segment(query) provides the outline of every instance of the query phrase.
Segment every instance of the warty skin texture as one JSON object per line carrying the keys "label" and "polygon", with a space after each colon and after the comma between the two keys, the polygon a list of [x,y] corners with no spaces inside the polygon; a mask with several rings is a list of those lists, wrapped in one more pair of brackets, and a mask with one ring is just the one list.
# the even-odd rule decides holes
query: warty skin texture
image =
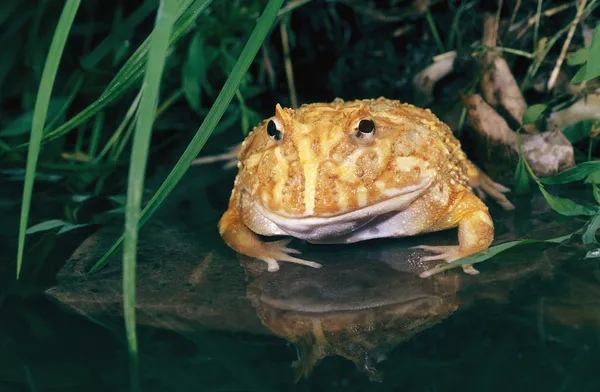
{"label": "warty skin texture", "polygon": [[[513,208],[503,194],[507,189],[489,179],[469,161],[449,127],[428,110],[385,98],[345,101],[337,99],[330,103],[307,104],[295,110],[276,106],[275,115],[257,125],[242,144],[238,159],[238,172],[227,210],[219,222],[219,232],[226,243],[237,252],[267,262],[269,271],[278,271],[280,261],[299,263],[318,268],[320,264],[291,256],[299,252],[286,246],[290,240],[266,241],[259,236],[284,235],[306,240],[312,243],[348,243],[384,237],[403,237],[458,227],[459,245],[450,247],[420,247],[438,254],[433,256],[423,257],[423,261],[439,260],[446,263],[487,248],[494,238],[493,224],[486,205],[473,193],[474,189],[488,193],[507,209]],[[442,265],[423,273],[423,278],[448,268]],[[478,273],[471,265],[462,267],[468,273]]]}

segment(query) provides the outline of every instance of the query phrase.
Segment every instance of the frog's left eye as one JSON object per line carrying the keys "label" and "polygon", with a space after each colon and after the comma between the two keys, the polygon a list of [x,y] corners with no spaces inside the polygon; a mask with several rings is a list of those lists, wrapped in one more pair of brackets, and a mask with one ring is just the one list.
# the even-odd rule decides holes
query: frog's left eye
{"label": "frog's left eye", "polygon": [[272,140],[278,141],[282,140],[283,136],[282,128],[280,123],[274,119],[270,119],[267,125],[267,133]]}
{"label": "frog's left eye", "polygon": [[359,144],[364,145],[369,145],[374,141],[376,128],[374,121],[370,119],[363,119],[357,122],[353,130],[353,137],[355,141]]}

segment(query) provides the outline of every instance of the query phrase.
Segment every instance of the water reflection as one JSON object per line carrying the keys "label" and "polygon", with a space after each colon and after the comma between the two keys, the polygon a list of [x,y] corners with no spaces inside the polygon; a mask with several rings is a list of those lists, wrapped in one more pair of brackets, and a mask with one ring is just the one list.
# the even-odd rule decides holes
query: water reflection
{"label": "water reflection", "polygon": [[[296,344],[298,349],[298,360],[294,363],[296,379],[307,376],[323,357],[340,356],[351,361],[372,380],[383,380],[378,367],[394,347],[482,299],[507,302],[514,290],[554,276],[561,262],[582,258],[586,251],[577,245],[579,239],[562,246],[533,246],[507,251],[481,267],[481,275],[469,276],[455,269],[425,280],[417,277],[418,273],[429,267],[417,263],[419,252],[408,248],[420,242],[437,245],[453,243],[456,237],[452,231],[403,240],[382,240],[342,246],[307,245],[296,241],[293,245],[302,250],[306,258],[323,263],[324,267],[318,270],[285,263],[278,273],[267,273],[264,263],[238,256],[222,244],[212,225],[192,226],[180,221],[155,221],[144,228],[140,241],[138,275],[138,323],[175,331],[191,339],[206,330],[241,331],[259,335],[276,335]],[[89,275],[85,272],[96,262],[119,234],[119,227],[103,229],[85,241],[58,274],[58,285],[49,289],[47,294],[64,307],[109,328],[120,328],[122,315],[120,263],[115,259],[100,273]],[[528,237],[543,239],[569,233],[581,227],[582,221],[558,216],[538,200],[525,216],[518,214],[496,215],[497,242],[522,238],[525,229]],[[586,285],[572,280],[571,295],[545,298],[543,304],[534,306],[537,312],[542,305],[547,316],[558,322],[599,323],[592,310],[600,307],[596,297],[581,304],[582,292],[598,292],[592,280]]]}

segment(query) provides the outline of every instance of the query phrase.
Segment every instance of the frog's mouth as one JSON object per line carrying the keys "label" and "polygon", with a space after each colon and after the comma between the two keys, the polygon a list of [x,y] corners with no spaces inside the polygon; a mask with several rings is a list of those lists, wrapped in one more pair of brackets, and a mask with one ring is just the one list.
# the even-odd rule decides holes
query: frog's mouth
{"label": "frog's mouth", "polygon": [[424,178],[420,183],[390,192],[388,199],[357,209],[336,214],[321,216],[302,216],[298,217],[282,215],[267,209],[258,203],[254,202],[254,208],[265,218],[280,229],[282,235],[288,235],[310,241],[322,241],[344,236],[354,231],[376,219],[386,219],[405,210],[420,196],[424,193],[433,182],[432,178]]}

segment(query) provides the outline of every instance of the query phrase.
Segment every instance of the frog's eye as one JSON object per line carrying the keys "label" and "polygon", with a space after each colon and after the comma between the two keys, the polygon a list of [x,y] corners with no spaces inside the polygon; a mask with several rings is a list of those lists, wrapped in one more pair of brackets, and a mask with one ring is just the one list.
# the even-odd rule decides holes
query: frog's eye
{"label": "frog's eye", "polygon": [[280,122],[275,119],[270,119],[267,125],[267,133],[272,140],[278,141],[282,140],[283,136],[283,132],[281,130],[282,128]]}
{"label": "frog's eye", "polygon": [[375,131],[376,129],[374,121],[370,119],[363,119],[358,121],[355,126],[353,132],[353,137],[359,144],[364,145],[369,145],[374,141],[375,137]]}

